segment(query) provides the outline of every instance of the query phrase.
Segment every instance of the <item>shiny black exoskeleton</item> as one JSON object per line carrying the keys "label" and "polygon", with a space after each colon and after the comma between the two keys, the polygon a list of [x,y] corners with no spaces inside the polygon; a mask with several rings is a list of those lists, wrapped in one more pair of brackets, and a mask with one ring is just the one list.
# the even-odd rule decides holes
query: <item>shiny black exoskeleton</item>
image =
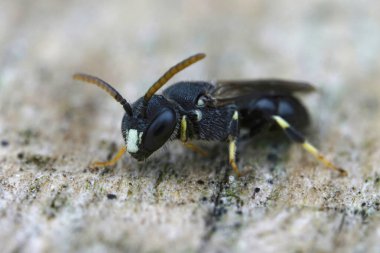
{"label": "shiny black exoskeleton", "polygon": [[263,95],[263,96],[244,103],[238,103],[239,111],[241,115],[241,126],[248,128],[250,132],[250,136],[254,136],[263,130],[270,127],[274,123],[270,116],[276,115],[280,116],[296,128],[300,130],[308,126],[310,122],[308,112],[299,100],[295,97],[291,95]]}

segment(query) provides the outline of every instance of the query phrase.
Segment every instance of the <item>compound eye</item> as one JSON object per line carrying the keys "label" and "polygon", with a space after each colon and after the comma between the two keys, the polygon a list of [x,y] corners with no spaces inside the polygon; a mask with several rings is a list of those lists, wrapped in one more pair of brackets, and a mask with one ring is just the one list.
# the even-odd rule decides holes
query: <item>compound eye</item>
{"label": "compound eye", "polygon": [[175,128],[176,124],[176,116],[175,112],[171,109],[168,108],[162,111],[155,117],[150,125],[146,131],[145,131],[143,143],[145,149],[152,152],[156,150],[162,146],[172,134]]}

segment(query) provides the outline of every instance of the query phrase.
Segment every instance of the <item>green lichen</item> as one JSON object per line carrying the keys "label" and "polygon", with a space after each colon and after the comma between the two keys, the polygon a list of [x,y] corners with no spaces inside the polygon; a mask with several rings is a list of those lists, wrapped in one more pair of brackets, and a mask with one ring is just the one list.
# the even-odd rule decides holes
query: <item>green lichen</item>
{"label": "green lichen", "polygon": [[36,154],[28,154],[30,155],[26,155],[24,159],[25,164],[31,165],[30,164],[37,166],[40,170],[41,169],[51,166],[56,160],[56,158],[53,158],[49,156],[47,156]]}

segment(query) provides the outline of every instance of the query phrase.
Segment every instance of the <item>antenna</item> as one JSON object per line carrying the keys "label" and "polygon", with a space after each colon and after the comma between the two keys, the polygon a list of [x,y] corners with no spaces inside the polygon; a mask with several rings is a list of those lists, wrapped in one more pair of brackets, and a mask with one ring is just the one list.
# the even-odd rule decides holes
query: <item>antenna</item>
{"label": "antenna", "polygon": [[193,55],[178,63],[165,72],[165,74],[160,77],[149,89],[144,96],[144,105],[146,106],[149,101],[154,94],[171,78],[176,74],[184,69],[200,60],[202,60],[206,55],[202,53],[198,53],[198,54]]}
{"label": "antenna", "polygon": [[132,116],[132,109],[129,103],[122,96],[118,91],[109,84],[99,78],[89,75],[81,73],[77,73],[73,75],[73,79],[78,80],[96,85],[97,86],[104,90],[109,94],[118,102],[121,104],[128,115]]}

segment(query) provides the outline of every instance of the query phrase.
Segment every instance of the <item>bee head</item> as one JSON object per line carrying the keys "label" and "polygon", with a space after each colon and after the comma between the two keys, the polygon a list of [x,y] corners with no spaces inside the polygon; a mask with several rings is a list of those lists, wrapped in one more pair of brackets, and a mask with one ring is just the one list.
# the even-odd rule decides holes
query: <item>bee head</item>
{"label": "bee head", "polygon": [[179,115],[175,105],[166,100],[163,96],[154,95],[146,106],[143,98],[136,101],[132,106],[132,115],[125,114],[122,121],[122,133],[127,149],[131,156],[140,161],[144,160],[161,147],[170,139],[175,137],[177,128]]}
{"label": "bee head", "polygon": [[94,84],[109,93],[115,100],[121,104],[126,112],[122,121],[122,133],[126,146],[127,151],[138,160],[143,160],[150,156],[155,151],[161,147],[170,137],[174,137],[177,131],[175,131],[179,117],[178,111],[175,107],[175,105],[171,103],[162,96],[155,94],[167,81],[177,73],[196,62],[204,58],[205,54],[200,53],[192,56],[180,62],[172,67],[150,87],[143,97],[138,100],[131,106],[119,93],[116,89],[106,82],[96,77],[85,74],[75,74],[72,78]]}

